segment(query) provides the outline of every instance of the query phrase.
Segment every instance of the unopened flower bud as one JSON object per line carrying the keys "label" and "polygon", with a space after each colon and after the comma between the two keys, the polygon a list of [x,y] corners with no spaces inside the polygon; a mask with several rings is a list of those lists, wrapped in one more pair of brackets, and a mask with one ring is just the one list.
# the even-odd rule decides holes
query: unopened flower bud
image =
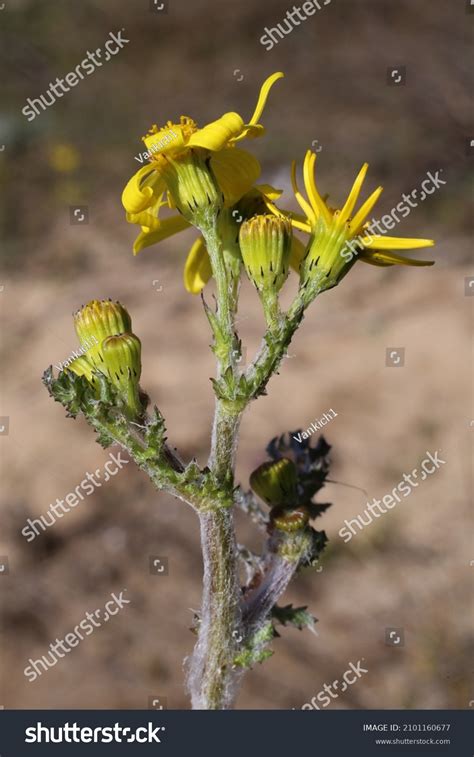
{"label": "unopened flower bud", "polygon": [[239,240],[242,256],[247,273],[249,277],[259,292],[264,293],[269,292],[276,293],[281,289],[288,275],[292,233],[291,223],[288,219],[270,215],[258,215],[241,224]]}
{"label": "unopened flower bud", "polygon": [[109,300],[93,300],[79,310],[74,316],[75,329],[81,345],[86,352],[87,359],[100,370],[102,365],[101,346],[103,341],[110,336],[131,332],[131,319],[128,313],[120,303]]}
{"label": "unopened flower bud", "polygon": [[297,492],[297,472],[295,464],[289,458],[282,458],[278,460],[264,463],[254,470],[250,477],[250,484],[255,493],[270,505],[290,505],[295,503]]}
{"label": "unopened flower bud", "polygon": [[101,369],[116,387],[134,414],[140,414],[141,408],[139,397],[139,381],[141,374],[141,342],[134,334],[126,333],[107,337],[102,343],[103,366]]}

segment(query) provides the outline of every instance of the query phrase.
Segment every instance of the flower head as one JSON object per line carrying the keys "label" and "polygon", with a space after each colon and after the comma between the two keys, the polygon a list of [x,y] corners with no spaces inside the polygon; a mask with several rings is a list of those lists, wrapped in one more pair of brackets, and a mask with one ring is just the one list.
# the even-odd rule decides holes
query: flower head
{"label": "flower head", "polygon": [[[198,211],[218,212],[222,205],[228,207],[234,204],[252,187],[260,173],[259,163],[252,155],[236,147],[237,143],[246,138],[254,138],[264,133],[264,127],[259,122],[271,87],[284,74],[276,72],[266,80],[262,86],[255,111],[247,124],[238,113],[230,112],[200,129],[192,118],[182,116],[179,123],[168,121],[164,127],[153,126],[143,139],[148,151],[149,164],[141,168],[130,180],[123,191],[122,200],[129,222],[140,224],[144,235],[159,232],[151,244],[187,227],[186,220],[199,226],[200,220]],[[157,217],[162,206],[177,207],[183,217],[168,218],[162,221]],[[162,199],[167,191],[167,201]]]}
{"label": "flower head", "polygon": [[382,187],[378,187],[354,213],[369,164],[364,164],[357,177],[342,209],[332,209],[318,191],[315,180],[315,170],[316,154],[308,150],[305,157],[303,168],[304,183],[307,199],[299,190],[296,178],[296,163],[292,163],[292,184],[295,196],[303,212],[303,216],[281,211],[271,202],[266,204],[275,213],[289,217],[294,227],[311,235],[306,250],[300,248],[292,259],[292,264],[299,269],[302,286],[315,285],[317,291],[323,291],[337,285],[357,259],[379,266],[391,266],[397,264],[416,266],[433,265],[432,261],[415,260],[400,255],[393,250],[409,250],[433,246],[434,242],[429,239],[401,238],[370,234],[367,219],[382,191]]}

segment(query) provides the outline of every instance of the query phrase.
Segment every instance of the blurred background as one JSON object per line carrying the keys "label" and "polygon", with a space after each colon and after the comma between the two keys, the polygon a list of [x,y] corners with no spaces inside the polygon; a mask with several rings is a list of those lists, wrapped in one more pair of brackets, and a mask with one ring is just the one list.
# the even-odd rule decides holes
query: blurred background
{"label": "blurred background", "polygon": [[[30,544],[20,532],[29,518],[39,517],[109,458],[83,420],[69,420],[40,383],[43,369],[66,359],[78,347],[70,314],[92,298],[119,298],[129,310],[143,346],[143,386],[165,415],[170,439],[184,457],[206,463],[213,407],[210,338],[200,299],[184,292],[181,269],[195,234],[188,232],[132,257],[132,244],[138,230],[125,222],[120,200],[123,185],[139,167],[135,159],[148,126],[190,115],[202,126],[230,110],[251,117],[261,83],[272,71],[283,70],[286,78],[275,85],[264,113],[265,138],[247,144],[262,162],[262,179],[285,190],[282,204],[292,208],[289,163],[311,147],[318,151],[320,189],[337,204],[342,203],[362,162],[371,163],[365,197],[380,183],[386,188],[374,214],[379,218],[436,170],[446,183],[410,213],[393,234],[435,238],[438,246],[419,255],[437,260],[432,269],[376,268],[358,263],[340,286],[319,298],[307,315],[280,373],[243,419],[237,477],[246,488],[251,470],[265,459],[266,442],[283,431],[305,428],[331,408],[338,414],[324,432],[332,448],[332,483],[320,495],[334,505],[317,523],[331,539],[319,572],[301,574],[281,602],[307,606],[318,618],[317,635],[283,628],[271,659],[246,675],[238,708],[299,708],[361,658],[368,673],[331,703],[331,708],[466,708],[474,704],[471,585],[474,566],[472,535],[472,302],[472,169],[474,131],[469,53],[474,19],[466,0],[332,0],[267,51],[259,41],[266,29],[282,22],[290,5],[283,0],[262,3],[168,0],[162,13],[145,0],[84,0],[80,3],[8,0],[0,14],[1,103],[0,116],[2,392],[0,410],[2,477],[1,534],[1,706],[8,708],[146,708],[158,696],[170,708],[189,708],[183,685],[183,661],[196,640],[188,628],[200,603],[201,561],[197,518],[190,509],[158,492],[131,463]],[[132,602],[32,684],[22,672],[30,659],[46,654],[50,645],[123,588]],[[446,463],[399,504],[345,545],[337,533],[345,520],[363,512],[368,500],[389,493],[427,454],[437,450]],[[28,98],[37,97],[120,30],[129,44],[30,123],[21,112]],[[239,325],[250,359],[264,329],[258,299],[245,281]],[[238,539],[259,548],[253,526],[237,514]],[[149,556],[168,557],[169,575],[150,575]],[[404,366],[386,366],[386,350],[404,348]],[[387,629],[401,629],[399,646],[386,644]],[[284,300],[289,303],[297,282],[294,276],[286,285]],[[77,207],[86,209],[83,223],[70,223]]]}

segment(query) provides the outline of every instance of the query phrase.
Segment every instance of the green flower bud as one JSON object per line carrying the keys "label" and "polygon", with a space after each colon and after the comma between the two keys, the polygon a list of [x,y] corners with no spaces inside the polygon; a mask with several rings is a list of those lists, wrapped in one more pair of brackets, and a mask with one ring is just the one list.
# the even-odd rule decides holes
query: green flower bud
{"label": "green flower bud", "polygon": [[243,260],[248,276],[260,293],[277,293],[282,287],[289,273],[289,262],[292,237],[292,230],[290,221],[285,218],[269,215],[256,215],[251,219],[242,223],[239,236],[239,241]]}
{"label": "green flower bud", "polygon": [[110,380],[117,388],[125,401],[135,415],[139,415],[141,411],[141,404],[139,398],[139,381],[141,374],[141,341],[133,334],[126,333],[107,337],[102,343],[103,366],[101,369]]}
{"label": "green flower bud", "polygon": [[282,458],[276,461],[271,461],[264,463],[254,470],[250,477],[250,484],[255,493],[270,505],[291,505],[295,503],[297,495],[297,472],[295,464],[289,458]]}
{"label": "green flower bud", "polygon": [[100,370],[103,363],[101,351],[102,342],[110,336],[131,332],[132,325],[130,316],[123,306],[118,302],[113,302],[109,300],[93,300],[74,314],[74,322],[76,333],[89,361]]}

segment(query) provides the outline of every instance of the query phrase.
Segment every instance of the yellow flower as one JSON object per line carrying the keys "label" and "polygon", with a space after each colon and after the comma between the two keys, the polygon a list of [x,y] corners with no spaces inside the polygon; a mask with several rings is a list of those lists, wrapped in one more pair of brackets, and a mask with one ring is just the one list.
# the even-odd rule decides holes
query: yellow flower
{"label": "yellow flower", "polygon": [[65,143],[58,143],[50,150],[49,157],[49,162],[53,169],[60,173],[72,173],[78,166],[80,161],[79,154],[75,147],[73,145]]}
{"label": "yellow flower", "polygon": [[[260,136],[265,130],[258,122],[263,111],[271,86],[284,75],[279,72],[269,77],[262,86],[255,110],[249,122],[245,123],[239,114],[233,112],[225,114],[215,121],[200,129],[191,118],[182,116],[178,125],[169,121],[161,130],[155,125],[143,139],[147,149],[145,156],[151,162],[141,168],[130,180],[123,191],[122,200],[129,222],[139,224],[143,229],[134,246],[135,254],[144,247],[158,242],[187,227],[195,218],[196,211],[199,207],[203,210],[210,205],[231,207],[253,186],[260,173],[259,163],[251,154],[234,146],[243,139]],[[182,215],[160,220],[158,216],[163,205],[177,208]],[[167,200],[162,199],[167,191]]]}
{"label": "yellow flower", "polygon": [[434,241],[429,239],[401,238],[370,234],[367,219],[382,191],[382,186],[376,189],[355,213],[355,208],[369,164],[364,164],[358,175],[342,209],[331,209],[317,189],[314,173],[316,154],[308,150],[304,160],[303,175],[307,198],[299,191],[296,179],[296,163],[292,164],[292,184],[295,196],[303,211],[303,215],[283,211],[277,208],[272,201],[267,201],[267,207],[275,213],[289,218],[295,228],[310,234],[307,248],[294,248],[291,263],[300,273],[301,284],[304,288],[309,282],[316,282],[319,292],[337,285],[357,259],[378,266],[391,266],[397,264],[416,266],[433,265],[432,261],[416,260],[400,255],[393,250],[409,250],[434,246]]}

